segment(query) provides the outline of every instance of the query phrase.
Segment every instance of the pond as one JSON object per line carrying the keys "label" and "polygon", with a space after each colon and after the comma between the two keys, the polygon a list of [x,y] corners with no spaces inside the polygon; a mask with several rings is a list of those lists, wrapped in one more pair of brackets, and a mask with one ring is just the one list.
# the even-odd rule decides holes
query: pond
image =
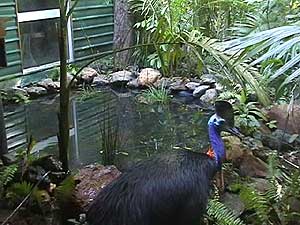
{"label": "pond", "polygon": [[[167,105],[148,105],[137,102],[135,97],[137,93],[129,92],[122,93],[109,90],[101,90],[89,96],[84,96],[74,95],[71,105],[71,128],[70,126],[71,140],[70,164],[73,169],[78,168],[90,163],[101,162],[101,126],[103,126],[103,121],[114,118],[117,122],[118,134],[120,140],[120,144],[116,160],[116,165],[121,169],[126,167],[137,161],[158,153],[186,149],[196,151],[202,151],[207,148],[208,144],[207,125],[208,116],[213,112],[209,111],[204,111],[197,105],[184,103],[178,99],[172,99],[171,103]],[[6,118],[8,124],[14,123],[18,125],[8,129],[9,146],[27,136],[31,135],[37,141],[32,151],[38,154],[43,154],[47,153],[58,154],[58,148],[56,135],[58,131],[57,120],[58,96],[53,97],[34,100],[25,106],[9,107],[5,109],[7,115],[17,112],[17,116]]]}

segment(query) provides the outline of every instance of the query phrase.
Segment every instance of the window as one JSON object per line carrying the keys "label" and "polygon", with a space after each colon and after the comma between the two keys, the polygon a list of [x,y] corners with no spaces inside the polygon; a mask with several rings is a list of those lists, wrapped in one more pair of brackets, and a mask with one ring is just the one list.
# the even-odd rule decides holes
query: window
{"label": "window", "polygon": [[[59,62],[59,43],[58,45],[59,19],[60,15],[59,8],[59,0],[18,0],[18,20],[19,24],[23,70],[24,73],[40,69],[40,67],[50,67]],[[72,59],[72,49],[69,45],[69,58]],[[69,22],[68,30],[71,27]],[[72,41],[68,42],[72,44]]]}

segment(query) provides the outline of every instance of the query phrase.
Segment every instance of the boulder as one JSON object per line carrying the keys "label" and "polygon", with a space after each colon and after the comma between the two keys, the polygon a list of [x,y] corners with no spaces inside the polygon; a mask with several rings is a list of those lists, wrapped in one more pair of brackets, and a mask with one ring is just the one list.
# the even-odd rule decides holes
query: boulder
{"label": "boulder", "polygon": [[256,190],[260,192],[260,193],[264,193],[268,191],[270,187],[270,184],[268,180],[261,178],[252,178],[251,181],[252,179],[251,187],[252,185],[255,189]]}
{"label": "boulder", "polygon": [[226,156],[227,160],[232,161],[233,165],[237,168],[239,169],[239,174],[242,176],[257,177],[264,178],[267,176],[268,168],[266,163],[260,159],[253,155],[253,153],[251,149],[246,145],[241,142],[237,137],[230,136],[228,137],[224,137],[224,141],[226,145]]}
{"label": "boulder", "polygon": [[94,77],[93,80],[92,85],[97,86],[104,86],[110,83],[109,82],[109,81],[105,75],[98,75]]}
{"label": "boulder", "polygon": [[[288,104],[283,104],[281,105],[276,105],[271,108],[268,113],[269,118],[272,120],[276,120],[277,122],[277,128],[283,130],[284,130],[288,133],[293,134],[300,134],[300,122],[299,124],[300,118],[300,105],[292,105],[294,106],[290,108]],[[290,112],[288,113],[289,108]]]}
{"label": "boulder", "polygon": [[150,86],[154,85],[155,82],[161,77],[161,73],[157,70],[150,68],[144,68],[146,69],[142,69],[137,79],[138,84],[143,87],[144,86]]}
{"label": "boulder", "polygon": [[28,87],[25,89],[31,98],[36,98],[47,94],[47,89],[43,87],[39,87],[31,86],[33,87]]}
{"label": "boulder", "polygon": [[203,85],[209,85],[213,87],[214,86],[216,82],[215,77],[215,75],[211,74],[205,74],[203,75],[202,75],[200,84]]}
{"label": "boulder", "polygon": [[45,88],[50,93],[56,93],[58,90],[60,86],[57,86],[57,82],[54,82],[52,79],[48,78],[46,79],[45,79],[37,83],[37,86]]}
{"label": "boulder", "polygon": [[262,134],[262,141],[264,145],[272,149],[274,149],[284,151],[290,151],[294,150],[298,147],[300,146],[300,139],[299,134],[293,134],[293,135],[286,133],[283,130],[277,129],[275,131],[270,134]]}
{"label": "boulder", "polygon": [[162,78],[157,80],[154,84],[155,87],[158,88],[162,87],[165,88],[169,88],[172,82],[171,81],[169,78],[164,77]]}
{"label": "boulder", "polygon": [[130,81],[136,78],[133,76],[135,75],[131,74],[133,73],[125,70],[121,70],[123,71],[118,71],[113,73],[109,75],[110,77],[110,83],[114,85],[125,85]]}
{"label": "boulder", "polygon": [[99,165],[93,164],[95,165],[90,165],[83,168],[76,174],[74,178],[77,184],[75,188],[74,199],[78,204],[81,212],[86,212],[90,204],[96,197],[99,192],[107,185],[118,177],[122,173],[114,166],[107,166]]}
{"label": "boulder", "polygon": [[206,92],[210,87],[209,85],[202,85],[197,87],[196,87],[194,91],[193,92],[193,96],[197,98],[198,98],[204,95]]}
{"label": "boulder", "polygon": [[232,210],[234,214],[238,217],[239,216],[244,212],[245,208],[245,206],[243,202],[240,198],[238,194],[234,194],[226,192],[226,193],[223,194],[221,198],[221,202],[226,206]]}
{"label": "boulder", "polygon": [[137,79],[134,79],[132,80],[127,83],[127,87],[130,88],[139,88],[139,84]]}
{"label": "boulder", "polygon": [[198,82],[189,82],[185,84],[186,88],[193,91],[198,87],[200,86],[200,83]]}
{"label": "boulder", "polygon": [[[18,95],[19,96],[24,96],[29,97],[29,96],[26,90],[25,90],[21,88],[15,87],[11,89],[11,92],[12,96]],[[9,95],[10,90],[7,91],[8,95]]]}
{"label": "boulder", "polygon": [[217,97],[218,94],[216,89],[208,89],[205,93],[205,94],[200,97],[200,99],[202,102],[210,104],[211,103],[215,101]]}
{"label": "boulder", "polygon": [[[67,75],[67,84],[69,85],[71,81],[72,81],[74,76],[69,73]],[[72,83],[72,85],[70,86],[75,87],[76,85],[76,83],[77,79],[75,79]]]}
{"label": "boulder", "polygon": [[93,83],[94,78],[98,76],[98,72],[94,69],[89,67],[87,67],[83,69],[80,74],[80,81],[84,83],[89,84]]}

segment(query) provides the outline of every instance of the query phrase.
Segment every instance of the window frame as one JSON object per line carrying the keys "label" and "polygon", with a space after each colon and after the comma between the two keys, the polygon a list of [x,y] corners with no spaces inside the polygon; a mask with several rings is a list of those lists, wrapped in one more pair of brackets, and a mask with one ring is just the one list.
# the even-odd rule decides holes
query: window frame
{"label": "window frame", "polygon": [[[49,9],[33,11],[25,12],[18,12],[18,6],[17,9],[17,18],[19,33],[19,37],[21,37],[20,29],[20,24],[24,22],[28,22],[39,21],[49,19],[55,19],[60,18],[60,10],[59,8],[55,9]],[[69,62],[73,62],[74,60],[73,36],[72,30],[72,27],[71,16],[68,21],[67,27],[67,31],[68,53],[68,57],[67,61]],[[61,64],[59,60],[54,62],[32,67],[27,68],[23,69],[23,57],[21,61],[22,65],[22,70],[25,75],[30,73],[48,69],[55,67]],[[20,39],[20,50],[22,53],[23,49],[21,47],[21,38]],[[67,11],[69,10],[70,6],[70,1],[68,0],[68,7]]]}

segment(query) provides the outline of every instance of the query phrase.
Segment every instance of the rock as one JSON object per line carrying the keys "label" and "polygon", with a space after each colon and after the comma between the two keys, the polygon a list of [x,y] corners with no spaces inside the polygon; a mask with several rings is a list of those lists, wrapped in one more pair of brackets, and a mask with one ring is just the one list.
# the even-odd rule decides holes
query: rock
{"label": "rock", "polygon": [[110,83],[114,85],[125,85],[130,81],[136,78],[134,76],[131,72],[124,70],[122,71],[115,72],[111,74],[110,75]]}
{"label": "rock", "polygon": [[56,82],[53,82],[57,88],[58,89],[60,89],[60,82],[58,81],[54,81]]}
{"label": "rock", "polygon": [[69,85],[72,80],[73,80],[72,84],[71,86],[74,87],[76,86],[76,83],[77,79],[74,80],[73,79],[74,76],[68,73],[67,76],[67,84]]}
{"label": "rock", "polygon": [[251,180],[253,181],[251,185],[252,186],[258,191],[262,193],[263,193],[267,192],[270,187],[270,184],[268,180],[261,178],[252,178]]}
{"label": "rock", "polygon": [[300,105],[294,105],[291,109],[289,116],[288,115],[289,104],[282,104],[282,105],[278,105],[274,106],[269,110],[268,115],[271,120],[276,120],[277,122],[277,128],[282,130],[286,130],[287,133],[292,134],[300,134],[300,122],[299,124],[300,118]]}
{"label": "rock", "polygon": [[172,82],[171,81],[169,78],[164,77],[162,78],[157,80],[154,84],[155,87],[157,88],[161,88],[161,87],[165,88],[169,88]]}
{"label": "rock", "polygon": [[224,89],[224,88],[221,84],[217,83],[215,84],[215,88],[220,94]]}
{"label": "rock", "polygon": [[36,98],[47,94],[47,89],[43,87],[37,87],[31,86],[33,87],[28,87],[25,89],[31,98]]}
{"label": "rock", "polygon": [[[28,97],[29,95],[26,90],[25,90],[21,88],[15,87],[11,89],[12,93],[12,95],[15,95],[24,96]],[[10,91],[9,89],[8,92]]]}
{"label": "rock", "polygon": [[54,82],[52,79],[48,78],[46,79],[44,79],[44,80],[37,83],[37,86],[45,88],[50,93],[56,93],[58,90],[60,86],[57,86],[57,82]]}
{"label": "rock", "polygon": [[134,79],[132,80],[127,83],[127,87],[130,88],[139,88],[139,84],[137,79]]}
{"label": "rock", "polygon": [[161,73],[157,70],[150,68],[144,68],[146,69],[142,69],[137,79],[138,84],[143,87],[144,86],[151,86],[161,77]]}
{"label": "rock", "polygon": [[283,130],[277,129],[275,131],[270,134],[262,134],[262,141],[264,145],[272,149],[280,150],[284,151],[288,151],[295,150],[299,145],[300,147],[300,138],[298,134],[293,134],[293,135],[286,133]]}
{"label": "rock", "polygon": [[203,85],[196,87],[196,88],[193,92],[193,96],[197,98],[198,98],[204,95],[206,92],[210,87],[209,85]]}
{"label": "rock", "polygon": [[180,91],[186,91],[189,89],[186,87],[186,83],[190,81],[188,80],[186,80],[180,77],[174,77],[172,78],[171,78],[170,82],[171,82],[169,86],[169,90],[173,93],[176,93]]}
{"label": "rock", "polygon": [[241,199],[240,198],[238,194],[234,194],[226,192],[223,196],[222,194],[221,200],[224,204],[225,205],[232,210],[233,210],[233,212],[237,217],[241,215],[244,211],[245,210],[245,206]]}
{"label": "rock", "polygon": [[93,80],[92,85],[97,86],[104,86],[109,84],[109,81],[106,76],[102,75],[97,75],[97,76],[93,78]]}
{"label": "rock", "polygon": [[97,76],[98,76],[98,72],[94,69],[89,67],[87,67],[83,69],[80,74],[79,78],[80,82],[88,84],[91,84],[92,83],[94,78]]}
{"label": "rock", "polygon": [[205,94],[200,97],[200,100],[204,102],[205,103],[212,103],[217,97],[217,93],[216,89],[208,89],[205,93]]}
{"label": "rock", "polygon": [[203,85],[209,85],[213,87],[214,86],[216,82],[215,77],[215,75],[211,74],[205,74],[203,75],[202,75],[200,84]]}
{"label": "rock", "polygon": [[79,203],[81,213],[86,211],[90,204],[96,197],[99,192],[108,184],[118,177],[122,173],[114,166],[93,165],[89,165],[79,170],[78,174],[76,174],[74,178],[77,183],[75,190],[74,197],[76,202]]}
{"label": "rock", "polygon": [[266,178],[268,169],[267,164],[260,159],[253,155],[252,151],[237,138],[237,137],[230,136],[228,137],[224,137],[224,141],[226,145],[226,158],[231,161],[235,167],[239,169],[239,173],[242,177],[243,176]]}
{"label": "rock", "polygon": [[196,82],[189,82],[185,84],[186,88],[193,91],[199,86],[200,86],[200,83]]}

